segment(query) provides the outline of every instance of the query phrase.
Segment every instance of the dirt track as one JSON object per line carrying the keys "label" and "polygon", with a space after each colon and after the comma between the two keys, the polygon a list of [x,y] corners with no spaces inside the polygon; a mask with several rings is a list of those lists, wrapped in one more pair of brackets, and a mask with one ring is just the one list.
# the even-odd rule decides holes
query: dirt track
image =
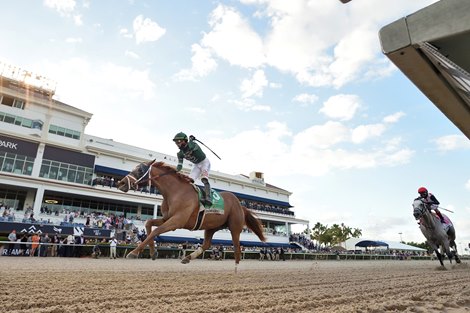
{"label": "dirt track", "polygon": [[440,270],[436,261],[291,261],[281,262],[243,260],[239,266],[238,273],[234,275],[234,264],[232,260],[221,261],[197,260],[185,265],[181,264],[176,260],[127,260],[54,258],[0,257],[0,312],[180,312],[394,312],[470,312],[470,268],[467,263],[452,267],[447,263],[447,270]]}

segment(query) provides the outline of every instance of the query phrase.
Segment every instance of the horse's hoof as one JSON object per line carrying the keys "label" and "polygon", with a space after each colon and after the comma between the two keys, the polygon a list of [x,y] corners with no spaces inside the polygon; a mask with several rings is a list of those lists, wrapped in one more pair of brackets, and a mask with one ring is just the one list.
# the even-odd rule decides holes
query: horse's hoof
{"label": "horse's hoof", "polygon": [[131,252],[125,257],[128,259],[137,259],[138,257],[138,255],[134,254]]}
{"label": "horse's hoof", "polygon": [[182,264],[186,264],[190,263],[190,259],[188,258],[183,258],[181,262]]}
{"label": "horse's hoof", "polygon": [[151,258],[152,260],[156,260],[157,258],[157,253],[155,253],[157,252],[153,253]]}

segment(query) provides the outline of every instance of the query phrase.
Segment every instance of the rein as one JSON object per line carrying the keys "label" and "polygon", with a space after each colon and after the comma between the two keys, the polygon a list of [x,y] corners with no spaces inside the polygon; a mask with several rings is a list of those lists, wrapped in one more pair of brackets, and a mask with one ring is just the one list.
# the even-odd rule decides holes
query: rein
{"label": "rein", "polygon": [[[135,180],[134,184],[137,185],[140,183],[146,182],[150,181],[150,183],[153,179],[157,179],[163,176],[165,176],[177,172],[174,170],[170,170],[161,174],[153,176],[149,175],[151,174],[151,169],[156,163],[156,161],[153,161],[148,167],[143,175],[138,179],[137,179],[134,177],[133,177]],[[148,175],[148,179],[147,177]]]}

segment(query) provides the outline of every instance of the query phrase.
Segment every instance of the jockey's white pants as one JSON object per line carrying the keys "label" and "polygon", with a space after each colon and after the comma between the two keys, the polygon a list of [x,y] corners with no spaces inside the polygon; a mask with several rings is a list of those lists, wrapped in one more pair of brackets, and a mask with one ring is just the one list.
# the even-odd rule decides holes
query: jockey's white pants
{"label": "jockey's white pants", "polygon": [[193,167],[189,175],[194,181],[199,178],[204,178],[208,179],[209,177],[209,173],[211,165],[209,160],[210,159],[206,158],[204,160],[199,163],[195,164],[193,164]]}

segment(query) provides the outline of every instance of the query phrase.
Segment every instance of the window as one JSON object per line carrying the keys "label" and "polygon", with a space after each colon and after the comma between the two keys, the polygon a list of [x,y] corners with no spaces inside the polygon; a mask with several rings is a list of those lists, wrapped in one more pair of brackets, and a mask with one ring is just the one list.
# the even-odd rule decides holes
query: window
{"label": "window", "polygon": [[40,120],[33,120],[14,115],[2,112],[0,112],[0,122],[3,122],[20,126],[27,128],[38,129],[42,129],[43,122]]}
{"label": "window", "polygon": [[4,122],[11,124],[14,124],[15,122],[15,116],[14,116],[10,114],[5,114],[4,118]]}
{"label": "window", "polygon": [[80,138],[80,132],[62,127],[55,125],[50,125],[49,129],[49,133],[70,138],[79,140]]}
{"label": "window", "polygon": [[31,122],[33,123],[32,124],[31,128],[35,129],[39,129],[42,130],[43,124],[44,123],[40,120],[35,120]]}
{"label": "window", "polygon": [[13,153],[0,152],[0,170],[4,172],[31,176],[34,163],[34,158],[21,155],[11,154]]}
{"label": "window", "polygon": [[12,107],[14,102],[14,98],[12,97],[7,96],[3,96],[1,104]]}
{"label": "window", "polygon": [[18,99],[14,99],[13,106],[13,107],[21,109],[24,109],[25,105],[24,101]]}
{"label": "window", "polygon": [[39,175],[40,177],[71,182],[74,183],[89,185],[91,184],[91,179],[93,172],[93,168],[89,168],[72,164],[71,164],[44,159],[42,163]]}

